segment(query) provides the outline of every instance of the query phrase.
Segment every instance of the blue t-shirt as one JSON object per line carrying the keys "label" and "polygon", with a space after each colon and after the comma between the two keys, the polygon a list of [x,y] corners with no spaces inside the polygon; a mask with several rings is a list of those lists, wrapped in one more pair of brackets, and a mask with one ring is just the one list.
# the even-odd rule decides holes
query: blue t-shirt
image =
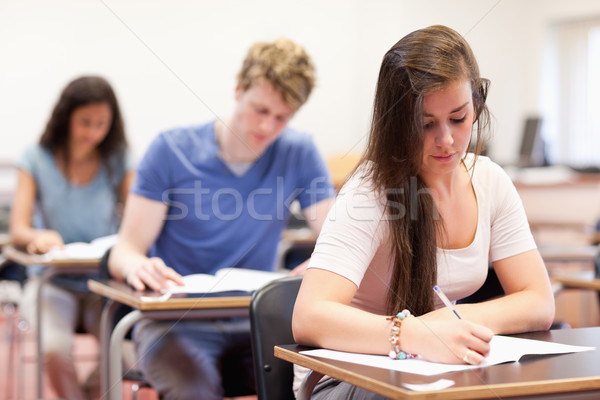
{"label": "blue t-shirt", "polygon": [[[33,227],[39,229],[51,229],[58,232],[65,243],[80,242],[89,242],[96,238],[117,233],[120,219],[117,214],[118,192],[119,186],[127,172],[133,169],[132,159],[127,155],[122,157],[114,156],[107,161],[110,166],[110,170],[103,164],[93,180],[85,185],[77,186],[69,182],[60,170],[52,153],[38,144],[27,147],[17,164],[18,167],[32,176],[36,185],[36,201],[33,219]],[[66,289],[87,293],[87,279],[98,274],[79,275],[61,275],[53,278],[52,282]],[[32,274],[39,273],[41,269],[29,268],[27,273]]]}
{"label": "blue t-shirt", "polygon": [[156,256],[183,275],[194,273],[214,273],[223,267],[235,267],[268,270],[274,270],[278,244],[290,215],[289,207],[294,200],[298,200],[302,209],[335,195],[326,165],[309,135],[286,128],[280,136],[242,176],[236,176],[219,157],[219,148],[215,138],[214,121],[203,125],[172,130],[161,134],[153,141],[141,162],[132,191],[150,199],[163,202],[169,206],[163,227],[156,242],[150,250],[149,256]]}
{"label": "blue t-shirt", "polygon": [[34,227],[41,229],[52,229],[59,233],[65,243],[80,242],[89,242],[96,238],[116,233],[118,231],[119,219],[117,215],[118,191],[119,186],[125,175],[126,171],[132,169],[132,162],[127,155],[124,160],[119,157],[112,157],[108,162],[111,167],[110,175],[107,166],[103,165],[92,181],[84,185],[77,186],[69,182],[60,170],[52,153],[48,150],[37,144],[27,148],[18,162],[17,166],[34,178],[36,186],[36,206],[34,214]]}

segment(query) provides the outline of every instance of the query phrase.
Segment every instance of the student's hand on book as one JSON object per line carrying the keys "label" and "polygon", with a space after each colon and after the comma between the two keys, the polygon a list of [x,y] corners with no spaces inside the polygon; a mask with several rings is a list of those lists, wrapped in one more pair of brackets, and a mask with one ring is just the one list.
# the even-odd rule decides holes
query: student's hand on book
{"label": "student's hand on book", "polygon": [[27,252],[31,254],[43,254],[49,251],[54,248],[58,248],[60,249],[64,248],[64,243],[62,238],[58,232],[51,230],[41,230],[37,231],[36,235],[33,240],[30,241],[26,247]]}
{"label": "student's hand on book", "polygon": [[129,270],[126,277],[126,282],[136,290],[141,291],[145,290],[146,288],[160,292],[168,290],[170,287],[169,280],[180,286],[184,284],[181,275],[171,268],[165,265],[165,264],[158,256],[146,259],[136,267]]}
{"label": "student's hand on book", "polygon": [[479,365],[490,352],[490,342],[493,336],[493,332],[484,326],[460,319],[443,320],[424,317],[418,318],[407,318],[402,322],[400,341],[402,349],[408,352],[418,354],[429,361],[442,363]]}

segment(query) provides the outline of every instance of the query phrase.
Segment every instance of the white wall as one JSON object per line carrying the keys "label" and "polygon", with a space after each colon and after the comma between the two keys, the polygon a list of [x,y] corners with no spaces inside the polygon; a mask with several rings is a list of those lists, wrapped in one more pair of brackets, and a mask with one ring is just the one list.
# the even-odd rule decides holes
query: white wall
{"label": "white wall", "polygon": [[150,141],[160,130],[227,115],[232,106],[235,76],[245,51],[252,42],[286,36],[302,44],[314,59],[318,74],[318,85],[307,105],[295,117],[291,126],[312,132],[323,154],[362,150],[370,119],[374,87],[381,59],[387,49],[408,32],[432,24],[446,24],[466,36],[479,59],[482,74],[492,80],[489,104],[496,119],[492,156],[501,163],[515,161],[524,117],[539,110],[539,81],[545,29],[548,23],[563,18],[571,19],[600,14],[600,2],[593,0],[548,1],[544,0],[433,0],[429,1],[397,0],[321,0],[290,1],[280,0],[221,0],[217,1],[181,0],[20,0],[0,0],[0,162],[13,162],[27,144],[37,141],[60,91],[68,81],[81,74],[102,74],[111,81],[121,102],[134,155],[140,157]]}

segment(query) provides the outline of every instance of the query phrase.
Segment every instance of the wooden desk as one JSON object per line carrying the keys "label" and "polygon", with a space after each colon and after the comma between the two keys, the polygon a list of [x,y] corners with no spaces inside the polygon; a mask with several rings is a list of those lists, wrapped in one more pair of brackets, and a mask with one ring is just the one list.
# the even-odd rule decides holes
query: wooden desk
{"label": "wooden desk", "polygon": [[8,245],[3,248],[2,252],[6,258],[10,260],[25,266],[38,266],[40,265],[48,267],[93,267],[97,268],[101,259],[49,259],[43,255],[35,254],[30,254],[17,248],[12,245]]}
{"label": "wooden desk", "polygon": [[561,284],[565,288],[587,289],[592,290],[600,291],[600,278],[595,277],[593,271],[585,271],[579,274],[563,275],[557,274],[551,277],[552,281],[556,283]]}
{"label": "wooden desk", "polygon": [[6,260],[7,260],[5,256],[2,254],[3,248],[3,247],[8,245],[11,243],[11,239],[9,234],[5,233],[0,233],[0,268],[1,270],[4,265]]}
{"label": "wooden desk", "polygon": [[[522,180],[516,177],[514,183],[520,196],[533,231],[566,229],[572,231],[577,231],[587,237],[589,244],[592,239],[596,222],[600,216],[600,174],[583,174],[574,172],[564,179],[553,182],[533,182],[529,180]],[[548,169],[548,173],[552,173],[552,169]]]}
{"label": "wooden desk", "polygon": [[0,247],[6,246],[10,244],[11,242],[11,238],[9,234],[5,233],[0,233]]}
{"label": "wooden desk", "polygon": [[[569,273],[593,270],[595,258],[598,249],[589,245],[598,241],[598,237],[595,231],[597,222],[600,217],[600,174],[589,174],[551,168],[532,169],[536,174],[542,172],[541,179],[527,179],[527,169],[518,172],[514,178],[515,185],[522,201],[533,233],[539,249],[551,276],[568,271]],[[598,326],[597,299],[589,293],[575,293],[567,291],[556,298],[557,308],[556,319],[570,323],[573,326]],[[554,172],[558,172],[558,180],[548,179]],[[559,284],[559,287],[567,288],[567,285]],[[518,173],[525,172],[525,176]]]}
{"label": "wooden desk", "polygon": [[[500,364],[484,368],[441,374],[433,376],[423,376],[300,354],[299,351],[307,349],[296,345],[275,346],[275,357],[312,369],[318,374],[311,379],[318,379],[320,375],[326,375],[348,382],[393,399],[441,399],[445,400],[460,399],[506,398],[519,399],[600,399],[600,327],[527,333],[514,336],[530,339],[552,341],[571,345],[596,346],[596,350],[569,354],[525,357],[519,362]],[[455,381],[454,385],[446,389],[422,392],[412,391],[404,387],[402,383],[422,384],[436,381],[443,378]]]}
{"label": "wooden desk", "polygon": [[2,252],[3,256],[12,261],[28,267],[35,266],[44,266],[46,267],[40,277],[40,282],[37,289],[36,300],[36,331],[37,365],[37,392],[38,398],[43,398],[43,377],[44,367],[41,334],[42,336],[41,325],[42,314],[41,316],[42,291],[43,287],[52,277],[67,274],[85,274],[97,272],[100,260],[98,259],[83,259],[74,260],[68,259],[54,260],[50,260],[42,255],[32,255],[18,249],[11,245],[3,247]]}
{"label": "wooden desk", "polygon": [[598,254],[599,250],[598,246],[594,245],[567,245],[563,246],[549,245],[541,245],[537,248],[545,262],[558,262],[562,263],[573,262],[577,262],[585,264],[592,264]]}
{"label": "wooden desk", "polygon": [[[143,301],[141,297],[148,295],[135,291],[124,283],[113,281],[106,281],[88,280],[88,287],[91,291],[106,297],[108,301],[103,310],[101,321],[100,345],[101,349],[101,393],[108,394],[108,399],[117,400],[122,398],[122,353],[121,348],[125,335],[134,324],[142,319],[170,320],[200,318],[246,317],[249,313],[250,296],[214,297],[173,297],[164,301]],[[117,307],[122,304],[129,305],[135,309],[118,321],[111,334],[111,323]]]}

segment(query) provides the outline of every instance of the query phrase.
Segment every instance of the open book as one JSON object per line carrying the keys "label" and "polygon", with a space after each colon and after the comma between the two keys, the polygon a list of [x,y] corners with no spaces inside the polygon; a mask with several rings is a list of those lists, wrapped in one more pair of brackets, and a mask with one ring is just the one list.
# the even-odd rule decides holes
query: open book
{"label": "open book", "polygon": [[273,280],[287,276],[287,273],[238,268],[223,268],[214,275],[201,273],[188,275],[183,277],[184,286],[180,286],[173,283],[170,289],[160,296],[142,296],[142,301],[160,301],[168,299],[174,294],[213,293],[230,292],[235,291],[252,292]]}
{"label": "open book", "polygon": [[51,250],[47,253],[42,255],[45,261],[58,260],[89,260],[100,259],[109,248],[116,244],[119,235],[115,234],[113,235],[105,236],[93,240],[89,243],[81,242],[75,242],[67,244],[61,249],[56,248]]}

